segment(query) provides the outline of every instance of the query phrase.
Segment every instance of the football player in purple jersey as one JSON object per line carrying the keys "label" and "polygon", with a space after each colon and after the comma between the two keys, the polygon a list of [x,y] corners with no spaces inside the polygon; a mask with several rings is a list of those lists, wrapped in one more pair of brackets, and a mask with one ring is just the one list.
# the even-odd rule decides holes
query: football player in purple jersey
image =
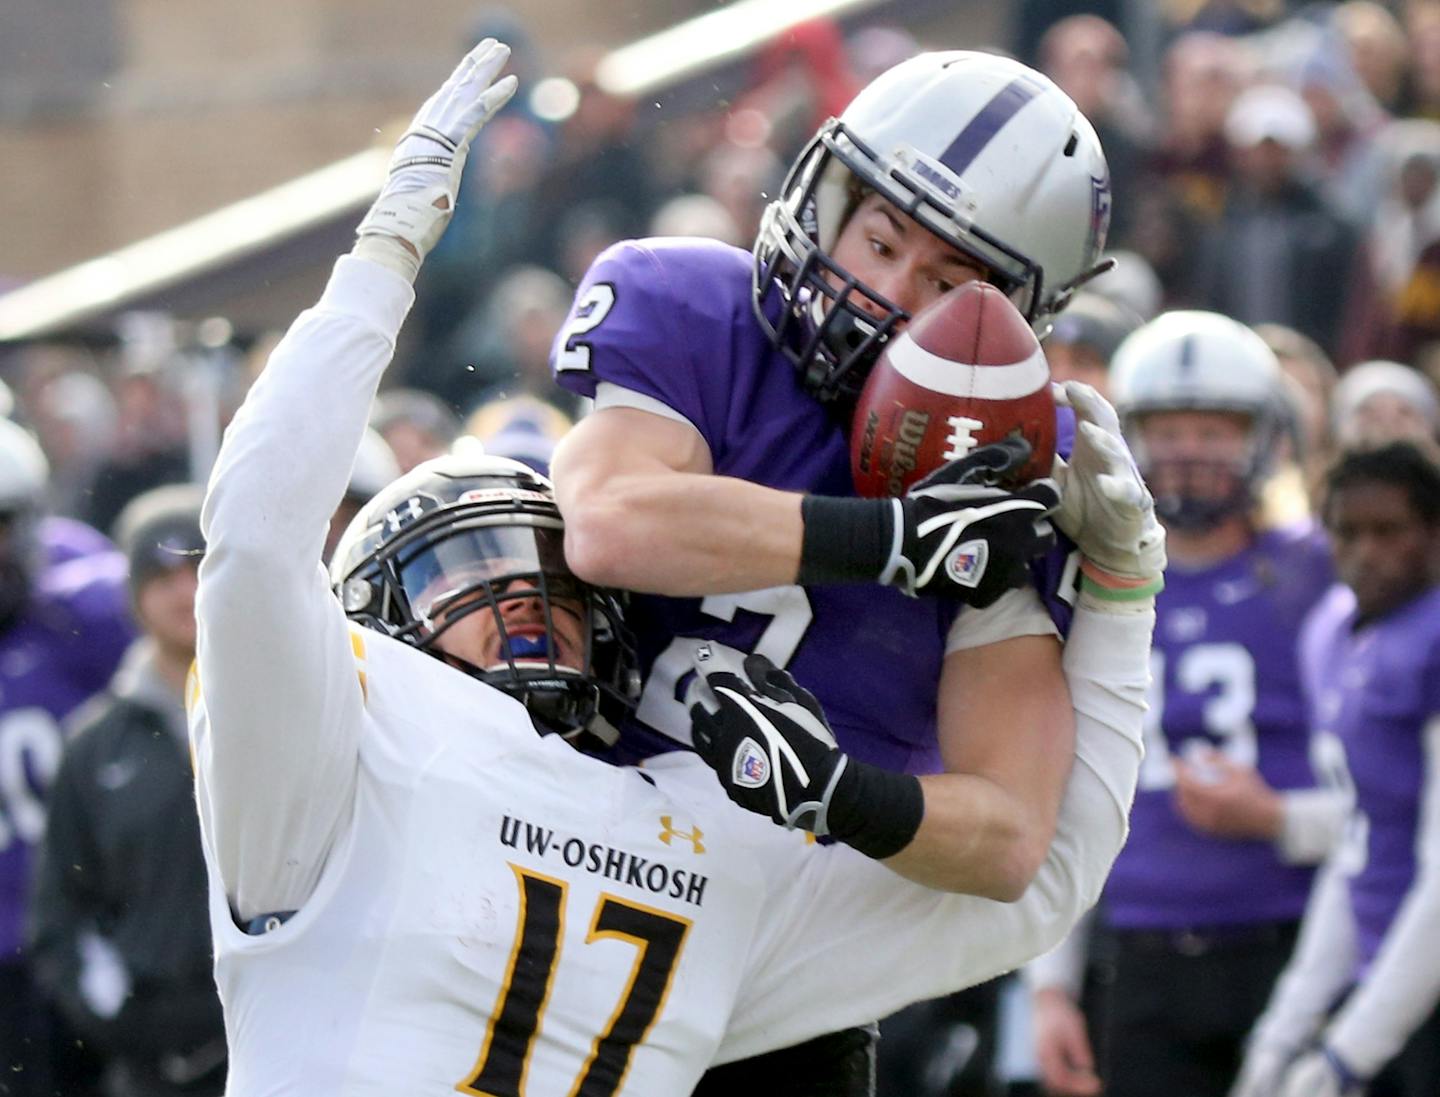
{"label": "football player in purple jersey", "polygon": [[1319,876],[1305,915],[1299,946],[1256,1029],[1234,1097],[1333,1097],[1366,1093],[1374,1097],[1430,1097],[1440,1073],[1440,940],[1440,663],[1440,468],[1410,443],[1393,443],[1382,448],[1345,454],[1327,475],[1324,514],[1341,580],[1307,618],[1300,642],[1304,684],[1317,741],[1354,796],[1344,835]]}
{"label": "football player in purple jersey", "polygon": [[1146,754],[1128,840],[1106,885],[1091,934],[1094,980],[1087,1018],[1080,1011],[1085,936],[1028,970],[1036,1013],[1037,1058],[1048,1092],[1068,1096],[1143,1097],[1159,1093],[1221,1097],[1234,1079],[1246,1037],[1292,947],[1314,869],[1339,831],[1344,809],[1338,792],[1315,788],[1295,640],[1301,620],[1332,582],[1324,538],[1312,525],[1264,530],[1252,516],[1287,424],[1281,375],[1275,355],[1252,330],[1217,313],[1172,311],[1139,329],[1119,347],[1111,368],[1111,392],[1166,531],[1170,564],[1157,608]]}
{"label": "football player in purple jersey", "polygon": [[[595,400],[595,409],[562,441],[552,464],[571,566],[589,581],[640,591],[627,615],[640,643],[646,689],[620,743],[631,758],[691,743],[686,697],[697,648],[764,655],[819,695],[847,764],[813,792],[823,809],[802,823],[820,832],[858,799],[894,804],[888,831],[839,837],[911,878],[941,888],[1012,900],[1023,891],[1050,839],[1062,780],[1072,761],[1073,716],[1060,671],[1063,651],[1050,612],[1066,616],[1059,599],[1041,604],[1027,567],[1051,542],[1043,519],[1057,499],[1044,481],[1010,494],[989,485],[988,462],[1005,461],[1005,451],[971,454],[901,500],[857,499],[850,477],[847,432],[852,404],[880,347],[913,313],[961,282],[982,277],[1004,288],[1040,332],[1080,285],[1098,272],[1109,212],[1109,172],[1093,130],[1072,102],[1045,77],[1009,59],[974,51],[922,54],[880,75],[814,137],[766,213],[752,254],[708,240],[627,241],[600,255],[585,277],[552,356],[559,383]],[[1073,398],[1083,423],[1058,523],[1083,549],[1086,596],[1121,611],[1147,613],[1163,564],[1162,538],[1146,497],[1104,402],[1082,387]],[[734,798],[793,826],[795,815],[752,794],[725,748],[699,744]],[[960,544],[989,554],[982,574],[960,583],[942,563]],[[819,1092],[866,1092],[868,1080],[797,1070]],[[868,1075],[869,1042],[842,1036],[843,1054]]]}
{"label": "football player in purple jersey", "polygon": [[41,535],[41,500],[48,476],[48,465],[37,443],[20,425],[0,418],[0,1076],[15,1094],[53,1092],[49,1058],[55,1038],[50,1011],[35,995],[22,932],[28,898],[32,850],[44,831],[46,793],[61,756],[60,719],[107,683],[132,635],[125,584],[125,559],[117,552],[68,552],[74,534],[60,537]]}

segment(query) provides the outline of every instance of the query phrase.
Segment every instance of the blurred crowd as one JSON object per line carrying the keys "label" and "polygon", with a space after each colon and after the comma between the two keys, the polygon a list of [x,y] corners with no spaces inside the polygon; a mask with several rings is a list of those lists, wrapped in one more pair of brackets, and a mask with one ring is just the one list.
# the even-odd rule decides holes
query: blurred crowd
{"label": "blurred crowd", "polygon": [[[0,1095],[219,1093],[224,1046],[209,981],[203,870],[194,845],[181,711],[198,555],[198,497],[225,425],[273,347],[276,335],[128,313],[108,341],[0,347],[0,759],[0,1057]],[[1170,0],[1160,35],[1140,35],[1119,3],[1026,4],[1026,44],[1007,42],[1067,91],[1096,126],[1112,167],[1114,268],[1079,293],[1044,343],[1053,374],[1106,388],[1116,348],[1144,322],[1172,309],[1211,309],[1255,328],[1283,366],[1283,452],[1265,491],[1266,523],[1295,523],[1314,512],[1324,471],[1342,451],[1403,440],[1436,455],[1440,417],[1440,1],[1295,3],[1272,0]],[[417,283],[417,306],[334,523],[336,536],[361,502],[395,475],[458,444],[477,444],[544,469],[554,443],[583,408],[550,380],[548,355],[581,274],[607,245],[632,235],[708,236],[748,249],[763,210],[803,141],[874,75],[921,49],[977,44],[922,41],[897,25],[809,23],[758,50],[729,94],[662,111],[604,90],[594,50],[544,58],[518,17],[491,11],[473,33],[509,41],[525,93],[487,128],[471,156],[457,217]],[[1025,1075],[1028,1055],[996,1046],[997,1032],[1019,1041],[993,986],[894,1021],[881,1094],[1002,1093],[1002,1074]]]}

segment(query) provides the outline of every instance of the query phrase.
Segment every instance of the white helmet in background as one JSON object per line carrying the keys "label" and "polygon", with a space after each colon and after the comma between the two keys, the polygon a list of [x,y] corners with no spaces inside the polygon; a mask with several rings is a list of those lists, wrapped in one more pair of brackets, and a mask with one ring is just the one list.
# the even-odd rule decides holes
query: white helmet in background
{"label": "white helmet in background", "polygon": [[[791,168],[780,197],[767,208],[755,245],[755,305],[759,320],[773,341],[795,361],[808,388],[824,401],[857,392],[881,343],[906,314],[843,271],[830,256],[845,221],[864,192],[874,190],[946,242],[980,262],[1041,334],[1077,287],[1107,267],[1100,260],[1110,217],[1110,178],[1098,137],[1075,105],[1049,78],[1011,59],[982,52],[954,51],[921,54],[883,73],[858,94],[839,119],[827,121]],[[868,296],[886,315],[879,322],[854,303],[854,294]],[[777,291],[780,311],[767,298]]]}
{"label": "white helmet in background", "polygon": [[346,495],[363,502],[369,500],[401,475],[400,466],[393,450],[380,433],[373,428],[367,427],[360,441],[347,485]]}
{"label": "white helmet in background", "polygon": [[8,534],[0,542],[0,632],[9,627],[27,603],[33,579],[41,565],[42,556],[37,529],[49,475],[48,463],[38,443],[30,433],[9,419],[0,418],[0,520]]}
{"label": "white helmet in background", "polygon": [[[1157,513],[1172,527],[1206,529],[1228,515],[1248,511],[1255,503],[1259,487],[1273,470],[1282,438],[1293,432],[1294,418],[1277,357],[1261,337],[1249,327],[1221,314],[1201,311],[1166,312],[1130,335],[1115,352],[1109,375],[1110,393],[1136,461],[1155,497]],[[1147,451],[1140,423],[1150,414],[1176,411],[1222,412],[1245,416],[1249,436],[1246,453],[1238,466],[1212,457],[1162,461]],[[1189,490],[1184,486],[1198,477],[1213,480],[1217,473],[1229,474],[1234,480],[1229,492]],[[1174,490],[1156,490],[1165,484],[1182,485]]]}
{"label": "white helmet in background", "polygon": [[49,475],[48,461],[35,438],[26,430],[11,420],[0,418],[0,513],[8,514],[39,509],[43,499]]}

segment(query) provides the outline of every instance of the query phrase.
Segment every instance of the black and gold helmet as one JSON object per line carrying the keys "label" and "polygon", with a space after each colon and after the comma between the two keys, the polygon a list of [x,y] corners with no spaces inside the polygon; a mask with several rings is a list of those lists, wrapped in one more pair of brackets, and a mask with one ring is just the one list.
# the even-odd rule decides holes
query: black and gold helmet
{"label": "black and gold helmet", "polygon": [[[425,651],[524,703],[539,729],[573,738],[590,736],[606,744],[614,742],[616,721],[639,697],[639,677],[634,649],[623,623],[620,595],[583,582],[570,571],[563,554],[563,522],[549,481],[519,462],[491,455],[446,455],[421,464],[382,490],[360,510],[342,536],[331,563],[331,580],[349,618]],[[465,617],[476,612],[492,613],[500,641],[495,658],[480,666],[441,650],[435,641]],[[557,658],[556,613],[567,613],[579,620],[580,640],[574,666]],[[539,600],[544,627],[515,631],[510,612],[521,601]]]}

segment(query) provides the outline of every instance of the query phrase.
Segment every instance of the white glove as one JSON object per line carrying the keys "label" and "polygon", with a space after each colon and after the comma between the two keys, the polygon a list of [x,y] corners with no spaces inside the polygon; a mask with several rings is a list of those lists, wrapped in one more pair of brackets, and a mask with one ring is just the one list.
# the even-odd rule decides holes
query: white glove
{"label": "white glove", "polygon": [[441,87],[422,105],[395,148],[384,188],[358,227],[355,254],[385,265],[413,282],[426,255],[438,241],[452,215],[466,158],[474,135],[513,95],[518,83],[513,74],[491,85],[510,57],[510,47],[486,38],[467,55]]}
{"label": "white glove", "polygon": [[1273,1045],[1252,1045],[1246,1054],[1240,1073],[1229,1091],[1228,1097],[1277,1097],[1280,1081],[1293,1057],[1293,1052]]}
{"label": "white glove", "polygon": [[1056,403],[1074,408],[1077,420],[1075,442],[1069,463],[1057,456],[1053,474],[1061,490],[1061,502],[1053,517],[1056,525],[1075,541],[1085,559],[1086,590],[1105,600],[1126,601],[1148,599],[1161,588],[1166,561],[1164,531],[1155,517],[1153,502],[1124,440],[1115,410],[1091,387],[1073,380],[1055,387]]}
{"label": "white glove", "polygon": [[1275,1093],[1277,1097],[1361,1097],[1365,1088],[1332,1054],[1323,1049],[1317,1049],[1301,1055],[1284,1074]]}

